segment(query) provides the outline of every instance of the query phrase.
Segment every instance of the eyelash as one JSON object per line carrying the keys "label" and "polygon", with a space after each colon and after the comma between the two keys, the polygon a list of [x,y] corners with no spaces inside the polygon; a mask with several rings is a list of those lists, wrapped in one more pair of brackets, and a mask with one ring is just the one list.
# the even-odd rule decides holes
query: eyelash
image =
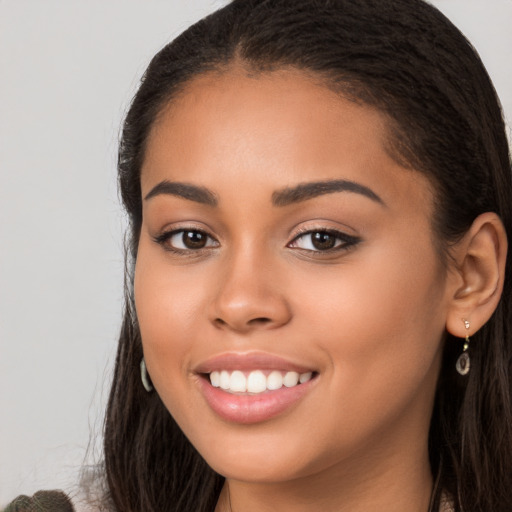
{"label": "eyelash", "polygon": [[[286,245],[290,248],[295,248],[311,254],[330,254],[341,251],[345,251],[354,246],[362,240],[358,237],[354,236],[332,229],[308,229],[300,232],[292,241]],[[182,228],[162,233],[154,238],[155,242],[160,245],[166,250],[181,255],[198,255],[204,251],[219,246],[219,242],[205,231],[193,228]],[[308,236],[312,237],[313,235],[317,235],[334,238],[334,247],[329,247],[324,249],[301,247],[296,243]],[[172,245],[171,241],[173,237],[181,235],[181,243],[185,246],[184,237],[187,233],[196,236],[205,237],[205,245],[202,247],[177,247]],[[310,245],[314,247],[314,241],[310,237]]]}
{"label": "eyelash", "polygon": [[310,237],[310,245],[314,246],[312,235],[318,235],[332,237],[334,240],[335,246],[327,248],[323,250],[316,248],[311,249],[302,247],[295,246],[299,249],[314,254],[330,254],[341,251],[345,251],[354,246],[362,240],[359,237],[353,236],[337,230],[331,229],[320,228],[316,229],[306,229],[298,234],[287,246],[292,247],[298,241],[308,236]]}
{"label": "eyelash", "polygon": [[[168,251],[181,255],[195,255],[212,247],[216,247],[219,245],[218,241],[211,236],[206,232],[202,230],[193,228],[182,228],[165,232],[155,237],[154,236],[154,241]],[[173,246],[171,243],[172,238],[181,234],[181,240],[184,246],[184,237],[186,233],[190,234],[199,235],[206,238],[206,245],[203,247],[192,248],[188,247],[181,248]],[[213,241],[213,244],[207,245]]]}

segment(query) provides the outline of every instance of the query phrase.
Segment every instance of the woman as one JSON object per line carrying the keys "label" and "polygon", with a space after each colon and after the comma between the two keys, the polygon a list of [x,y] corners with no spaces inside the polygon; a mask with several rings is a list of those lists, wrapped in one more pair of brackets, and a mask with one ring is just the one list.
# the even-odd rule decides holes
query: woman
{"label": "woman", "polygon": [[434,8],[419,0],[237,0],[190,28],[153,58],[126,118],[119,153],[119,187],[131,221],[126,307],[105,427],[106,509],[121,511],[250,511],[254,510],[511,511],[512,427],[510,387],[511,289],[507,239],[512,233],[512,189],[509,152],[498,99],[480,60],[462,35]]}

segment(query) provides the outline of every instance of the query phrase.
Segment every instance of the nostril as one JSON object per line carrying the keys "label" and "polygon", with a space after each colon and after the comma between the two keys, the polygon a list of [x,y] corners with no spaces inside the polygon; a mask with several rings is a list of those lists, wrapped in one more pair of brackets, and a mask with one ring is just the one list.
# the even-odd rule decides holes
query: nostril
{"label": "nostril", "polygon": [[271,322],[271,320],[270,318],[262,317],[258,317],[260,318],[255,318],[250,320],[248,323],[250,325],[262,325],[267,324]]}
{"label": "nostril", "polygon": [[229,322],[221,318],[217,318],[213,321],[217,327],[222,327],[231,326],[237,329],[244,329],[249,327],[253,327],[264,326],[273,323],[271,319],[267,317],[259,317],[248,320],[239,325],[234,322]]}

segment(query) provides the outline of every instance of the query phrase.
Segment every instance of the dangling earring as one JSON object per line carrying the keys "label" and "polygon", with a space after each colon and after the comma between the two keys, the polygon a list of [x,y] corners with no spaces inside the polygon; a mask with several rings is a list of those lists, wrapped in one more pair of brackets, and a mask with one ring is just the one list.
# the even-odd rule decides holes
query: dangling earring
{"label": "dangling earring", "polygon": [[[468,374],[470,370],[470,360],[468,352],[469,342],[469,336],[470,335],[466,334],[465,341],[463,347],[463,351],[457,360],[456,365],[456,369],[459,374],[464,376]],[[470,324],[468,320],[464,320],[466,330],[470,329]]]}
{"label": "dangling earring", "polygon": [[150,379],[146,366],[144,358],[143,357],[140,363],[141,380],[144,388],[148,393],[152,391],[153,390],[153,386]]}

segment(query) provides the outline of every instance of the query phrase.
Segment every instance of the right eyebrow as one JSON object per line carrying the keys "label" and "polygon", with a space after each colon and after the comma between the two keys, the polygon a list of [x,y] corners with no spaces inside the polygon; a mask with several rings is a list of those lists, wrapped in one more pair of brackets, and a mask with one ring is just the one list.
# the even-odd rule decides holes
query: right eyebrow
{"label": "right eyebrow", "polygon": [[379,204],[385,206],[384,201],[371,189],[359,183],[347,180],[339,179],[335,180],[329,180],[317,182],[311,182],[301,183],[293,187],[288,187],[274,192],[272,196],[272,201],[275,206],[284,206],[308,200],[322,195],[339,192],[347,192],[356,193],[366,197]]}
{"label": "right eyebrow", "polygon": [[210,206],[215,207],[218,205],[218,201],[214,193],[205,187],[190,184],[181,182],[173,182],[166,180],[164,180],[151,189],[149,193],[145,196],[144,200],[148,200],[159,195],[171,195],[176,196]]}

